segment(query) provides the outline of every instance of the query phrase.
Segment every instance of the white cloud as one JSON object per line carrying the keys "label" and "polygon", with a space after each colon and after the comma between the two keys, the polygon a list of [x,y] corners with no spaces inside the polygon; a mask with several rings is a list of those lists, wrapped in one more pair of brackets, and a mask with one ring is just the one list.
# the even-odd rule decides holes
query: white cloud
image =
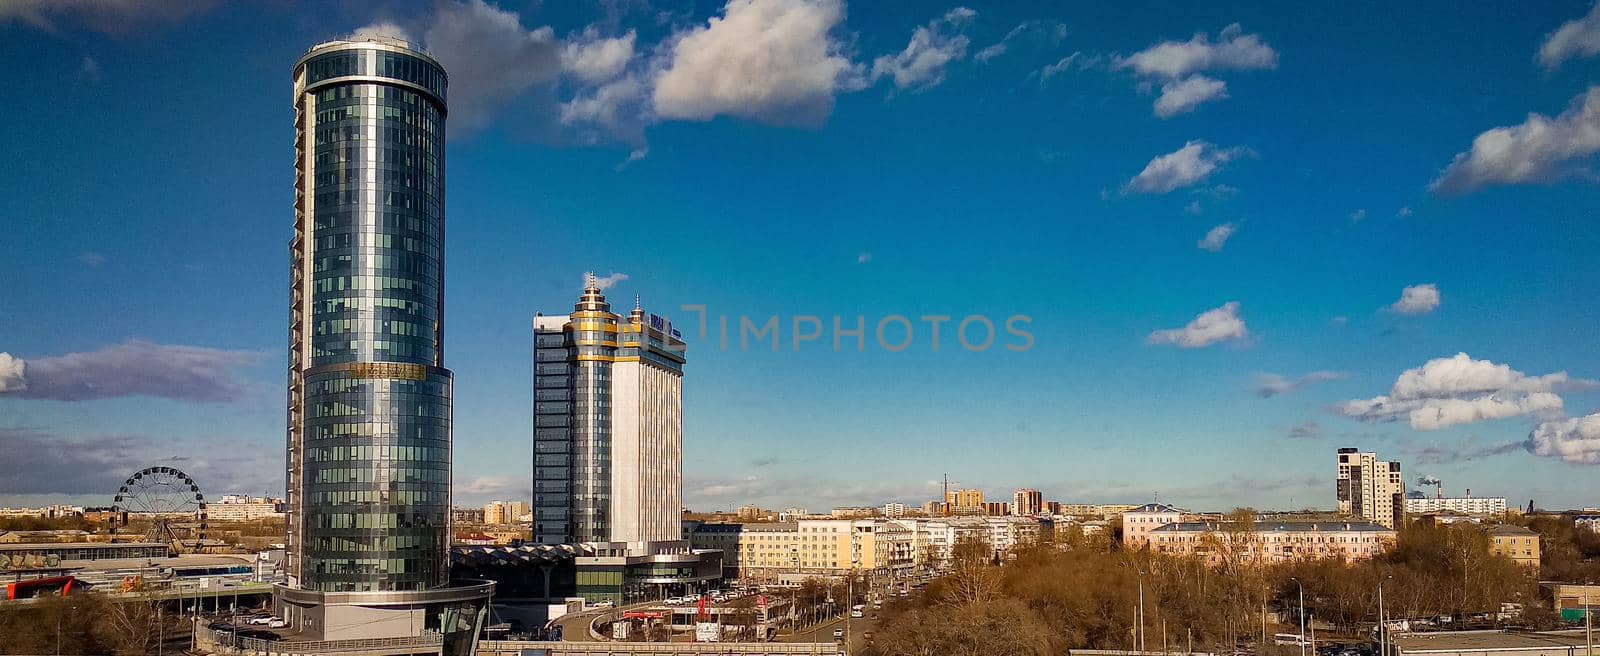
{"label": "white cloud", "polygon": [[1200,105],[1210,101],[1228,98],[1225,82],[1200,75],[1195,75],[1178,81],[1162,83],[1161,94],[1153,105],[1155,115],[1161,118],[1167,118],[1192,111]]}
{"label": "white cloud", "polygon": [[974,60],[985,63],[1008,52],[1011,44],[1016,41],[1027,39],[1039,40],[1050,45],[1057,45],[1067,35],[1067,25],[1052,21],[1024,21],[1008,32],[1000,41],[981,50],[974,56]]}
{"label": "white cloud", "polygon": [[843,45],[830,34],[845,18],[841,0],[729,0],[721,16],[679,35],[653,89],[654,110],[663,118],[705,120],[725,115],[779,124],[821,124],[832,112],[835,92],[851,84],[852,64],[843,53]]}
{"label": "white cloud", "polygon": [[1403,218],[1409,217],[1413,215],[1413,211],[1411,207],[1407,206],[1402,206],[1396,213],[1397,216]]}
{"label": "white cloud", "polygon": [[1220,169],[1222,165],[1247,152],[1243,149],[1220,149],[1206,141],[1195,140],[1188,142],[1178,150],[1155,158],[1137,175],[1128,181],[1122,188],[1122,193],[1166,193],[1201,182]]}
{"label": "white cloud", "polygon": [[1183,348],[1199,348],[1225,341],[1239,340],[1248,337],[1248,332],[1244,321],[1238,317],[1239,302],[1229,302],[1221,307],[1204,312],[1191,321],[1183,328],[1158,330],[1151,333],[1146,340],[1147,345],[1173,344]]}
{"label": "white cloud", "polygon": [[872,253],[864,251],[857,254],[856,261],[859,264],[865,264],[871,262],[872,258]]}
{"label": "white cloud", "polygon": [[1364,209],[1357,209],[1349,214],[1348,217],[1351,223],[1361,223],[1367,216],[1367,211]]}
{"label": "white cloud", "polygon": [[1600,53],[1600,2],[1581,18],[1565,22],[1555,31],[1549,35],[1541,45],[1538,55],[1539,62],[1547,69],[1554,69],[1567,59],[1593,56]]}
{"label": "white cloud", "polygon": [[64,401],[80,401],[133,396],[146,396],[193,402],[234,402],[245,397],[249,384],[239,372],[259,361],[260,353],[175,345],[158,345],[132,339],[124,343],[94,351],[25,360],[0,352],[0,393],[25,398]]}
{"label": "white cloud", "polygon": [[1198,215],[1203,213],[1203,208],[1198,200],[1193,200],[1185,206],[1184,211],[1187,213],[1194,215]]}
{"label": "white cloud", "polygon": [[1039,72],[1041,85],[1045,83],[1051,78],[1075,68],[1079,70],[1083,70],[1092,66],[1099,61],[1099,56],[1087,56],[1080,51],[1075,51],[1071,55],[1061,58],[1057,62],[1045,66]]}
{"label": "white cloud", "polygon": [[1243,70],[1276,68],[1279,55],[1256,34],[1243,34],[1239,24],[1234,23],[1221,30],[1217,43],[1212,43],[1205,33],[1198,33],[1187,42],[1168,41],[1157,44],[1125,58],[1119,57],[1114,61],[1114,67],[1131,69],[1141,76],[1156,77],[1174,80],[1205,70]]}
{"label": "white cloud", "polygon": [[97,267],[104,264],[109,260],[106,256],[97,252],[87,251],[80,254],[77,258],[79,262],[85,265],[93,267]]}
{"label": "white cloud", "polygon": [[1421,367],[1405,371],[1398,378],[1387,395],[1343,402],[1334,408],[1335,413],[1365,421],[1394,421],[1404,417],[1412,428],[1418,430],[1434,430],[1486,420],[1533,414],[1543,415],[1562,411],[1564,401],[1553,392],[1565,389],[1582,389],[1594,386],[1594,381],[1570,379],[1565,371],[1541,376],[1528,376],[1505,365],[1485,360],[1475,360],[1463,352],[1453,357],[1430,360]]}
{"label": "white cloud", "polygon": [[354,30],[353,35],[359,38],[370,37],[386,37],[395,38],[409,42],[413,41],[408,30],[394,22],[381,20]]}
{"label": "white cloud", "polygon": [[1314,371],[1297,378],[1291,379],[1272,373],[1262,373],[1257,376],[1255,393],[1264,398],[1285,394],[1316,383],[1344,379],[1348,377],[1347,373],[1334,371]]}
{"label": "white cloud", "polygon": [[571,99],[561,104],[559,116],[561,123],[569,125],[582,124],[594,124],[605,128],[615,134],[632,136],[637,141],[642,141],[642,124],[646,110],[644,106],[648,99],[648,89],[643,81],[632,75],[628,75],[580,92]]}
{"label": "white cloud", "polygon": [[214,3],[210,0],[0,0],[0,25],[15,21],[43,30],[54,32],[73,26],[80,26],[107,34],[129,34],[163,23],[176,23],[193,15],[209,10]]}
{"label": "white cloud", "polygon": [[1541,422],[1530,433],[1525,447],[1535,455],[1558,458],[1571,464],[1600,465],[1600,413],[1579,417]]}
{"label": "white cloud", "polygon": [[1197,242],[1198,248],[1212,252],[1219,252],[1223,247],[1225,243],[1237,230],[1237,224],[1231,222],[1218,225],[1210,229],[1202,239]]}
{"label": "white cloud", "polygon": [[1554,182],[1576,174],[1591,175],[1585,166],[1585,160],[1600,150],[1600,87],[1590,87],[1588,91],[1576,97],[1562,113],[1553,119],[1537,113],[1530,113],[1524,122],[1514,126],[1494,128],[1477,135],[1468,152],[1457,154],[1451,163],[1429,187],[1430,191],[1440,194],[1462,194],[1487,186]]}
{"label": "white cloud", "polygon": [[1320,437],[1322,433],[1322,429],[1318,421],[1308,421],[1297,425],[1290,428],[1287,434],[1289,438],[1304,439],[1315,439]]}
{"label": "white cloud", "polygon": [[79,78],[91,82],[95,82],[99,80],[101,75],[101,68],[97,61],[90,56],[86,55],[82,57],[80,64]]}
{"label": "white cloud", "polygon": [[429,23],[424,36],[426,48],[449,72],[450,115],[452,128],[472,129],[486,124],[497,109],[535,86],[555,80],[562,69],[562,46],[549,26],[524,29],[516,12],[503,10],[479,0],[441,2]]}
{"label": "white cloud", "polygon": [[1410,315],[1427,314],[1437,309],[1441,302],[1441,296],[1435,284],[1428,283],[1404,287],[1400,299],[1388,307],[1393,311],[1402,314]]}
{"label": "white cloud", "polygon": [[603,291],[608,289],[621,282],[630,279],[626,273],[614,272],[605,276],[596,276],[592,273],[585,273],[586,283],[589,277],[593,277],[596,287]]}
{"label": "white cloud", "polygon": [[593,83],[603,82],[615,79],[622,73],[633,58],[637,35],[634,29],[619,37],[603,37],[593,25],[569,40],[562,46],[561,61],[564,70],[582,80]]}
{"label": "white cloud", "polygon": [[27,387],[26,378],[26,362],[7,353],[0,351],[0,394],[23,391]]}
{"label": "white cloud", "polygon": [[963,7],[956,7],[940,18],[914,29],[908,45],[899,53],[881,56],[874,60],[869,78],[873,82],[889,76],[897,89],[911,88],[928,89],[944,81],[947,64],[964,58],[971,39],[964,35],[954,32],[976,17],[976,11]]}

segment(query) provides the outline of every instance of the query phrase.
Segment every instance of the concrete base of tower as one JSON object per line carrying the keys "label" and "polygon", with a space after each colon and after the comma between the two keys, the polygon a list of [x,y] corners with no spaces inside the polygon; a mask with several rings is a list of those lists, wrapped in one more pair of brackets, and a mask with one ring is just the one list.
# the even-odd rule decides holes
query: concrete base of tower
{"label": "concrete base of tower", "polygon": [[446,587],[416,591],[354,592],[325,592],[292,588],[281,584],[274,589],[274,608],[289,625],[285,630],[293,633],[296,641],[359,641],[415,639],[420,647],[424,643],[438,644],[440,654],[447,656],[471,654],[476,640],[487,620],[489,604],[495,585],[492,581],[455,581]]}

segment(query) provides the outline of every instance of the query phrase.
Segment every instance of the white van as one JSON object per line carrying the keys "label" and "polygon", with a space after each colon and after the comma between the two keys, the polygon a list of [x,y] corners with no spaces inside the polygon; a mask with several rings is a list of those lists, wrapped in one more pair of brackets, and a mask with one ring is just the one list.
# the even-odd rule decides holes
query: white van
{"label": "white van", "polygon": [[1305,646],[1310,644],[1303,636],[1296,634],[1279,633],[1274,635],[1274,642],[1276,645],[1293,646]]}

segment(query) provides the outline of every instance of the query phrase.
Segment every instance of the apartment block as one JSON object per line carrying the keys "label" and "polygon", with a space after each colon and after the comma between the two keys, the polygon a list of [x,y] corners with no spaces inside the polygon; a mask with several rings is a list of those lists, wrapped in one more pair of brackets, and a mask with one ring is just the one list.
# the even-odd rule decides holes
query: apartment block
{"label": "apartment block", "polygon": [[1404,496],[1405,486],[1399,462],[1379,460],[1376,453],[1360,452],[1354,448],[1339,448],[1337,454],[1336,495],[1340,514],[1362,519],[1392,529],[1399,525],[1405,514]]}

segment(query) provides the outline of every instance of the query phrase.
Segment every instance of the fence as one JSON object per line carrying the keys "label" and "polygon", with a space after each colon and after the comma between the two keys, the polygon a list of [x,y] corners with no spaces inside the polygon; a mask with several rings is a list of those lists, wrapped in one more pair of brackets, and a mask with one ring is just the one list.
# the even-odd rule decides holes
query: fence
{"label": "fence", "polygon": [[215,630],[202,626],[196,626],[196,643],[208,643],[211,647],[245,653],[269,654],[287,656],[294,656],[302,654],[322,654],[345,651],[419,647],[428,648],[437,648],[443,645],[443,635],[427,630],[422,635],[405,637],[314,641],[285,641],[238,637],[232,632]]}
{"label": "fence", "polygon": [[694,656],[835,656],[841,653],[841,646],[831,643],[642,643],[608,642],[601,643],[522,641],[480,641],[477,649],[479,656]]}

